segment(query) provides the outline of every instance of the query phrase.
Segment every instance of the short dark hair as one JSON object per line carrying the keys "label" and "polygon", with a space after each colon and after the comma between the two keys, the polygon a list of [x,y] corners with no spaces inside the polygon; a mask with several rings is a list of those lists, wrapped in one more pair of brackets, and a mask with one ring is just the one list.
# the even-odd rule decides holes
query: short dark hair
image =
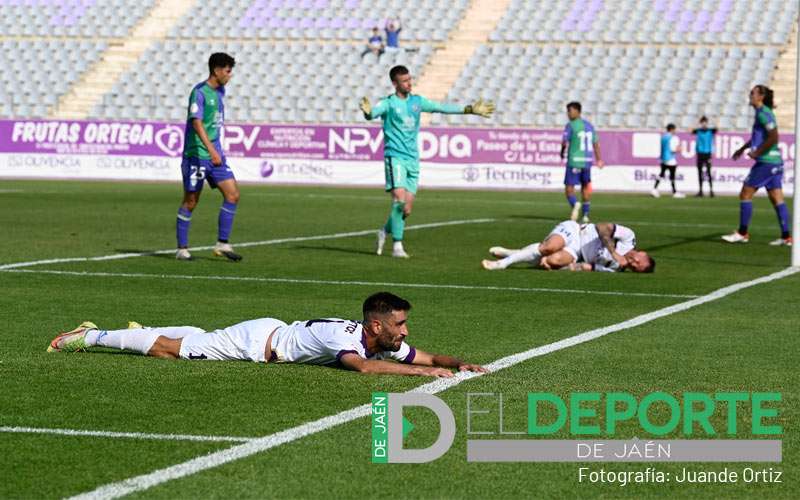
{"label": "short dark hair", "polygon": [[704,115],[702,116],[701,116],[699,121],[702,122],[708,122],[708,118]]}
{"label": "short dark hair", "polygon": [[218,52],[219,53],[214,53],[209,57],[208,64],[210,73],[213,73],[215,68],[224,68],[228,67],[233,68],[235,65],[235,59],[231,56],[226,53]]}
{"label": "short dark hair", "polygon": [[566,106],[567,110],[571,108],[576,110],[579,112],[583,111],[582,110],[582,106],[580,102],[574,101],[570,101]]}
{"label": "short dark hair", "polygon": [[364,302],[362,308],[364,320],[376,314],[381,315],[390,314],[394,311],[409,311],[412,305],[407,301],[389,292],[378,292],[368,297]]}
{"label": "short dark hair", "polygon": [[398,76],[409,74],[410,72],[407,67],[402,65],[398,65],[391,68],[389,75],[392,82],[394,82]]}
{"label": "short dark hair", "polygon": [[676,128],[675,124],[671,123],[668,123],[666,127],[667,132],[668,131],[672,131],[676,129]]}
{"label": "short dark hair", "polygon": [[643,270],[644,273],[653,273],[655,269],[656,265],[656,261],[653,258],[653,257],[648,254],[649,262],[649,263],[648,267]]}

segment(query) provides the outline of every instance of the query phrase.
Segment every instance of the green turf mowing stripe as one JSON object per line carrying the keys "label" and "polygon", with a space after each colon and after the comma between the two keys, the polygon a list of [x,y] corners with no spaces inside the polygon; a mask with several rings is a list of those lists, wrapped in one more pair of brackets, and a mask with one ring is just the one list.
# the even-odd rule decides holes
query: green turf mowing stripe
{"label": "green turf mowing stripe", "polygon": [[[175,248],[144,252],[120,253],[102,256],[62,258],[49,259],[0,265],[0,270],[14,269],[46,264],[116,260],[139,257],[175,253]],[[310,236],[304,236],[238,243],[236,247],[247,247],[271,245],[286,243],[308,241],[335,239],[369,235],[378,233],[376,229],[365,230]],[[406,231],[470,224],[478,224],[494,222],[492,218],[482,218],[484,219],[455,220],[413,225],[405,228]],[[210,250],[215,247],[211,246],[191,247],[190,251]]]}
{"label": "green turf mowing stripe", "polygon": [[64,429],[0,426],[0,433],[50,434],[55,435],[97,437],[154,440],[181,441],[222,442],[246,442],[253,439],[248,437],[222,436],[189,435],[183,434],[162,434],[130,432],[99,431],[93,430]]}
{"label": "green turf mowing stripe", "polygon": [[[222,465],[302,438],[365,416],[370,415],[371,407],[369,403],[245,443],[146,474],[102,486],[92,491],[71,498],[79,499],[111,499],[146,490],[157,485]],[[520,363],[524,361],[583,343],[620,331],[625,330],[720,299],[744,289],[784,278],[800,272],[800,268],[788,268],[781,271],[748,281],[733,284],[697,298],[650,312],[616,324],[591,330],[559,341],[502,358],[486,366],[491,373]],[[415,388],[408,392],[436,394],[482,374],[470,372],[458,372],[451,378],[442,378]]]}
{"label": "green turf mowing stripe", "polygon": [[78,271],[44,270],[14,269],[4,270],[0,269],[0,272],[95,277],[147,278],[154,279],[172,279],[226,281],[265,282],[296,284],[308,284],[383,287],[395,287],[441,289],[514,292],[539,292],[620,296],[672,298],[695,298],[699,295],[683,294],[670,294],[639,292],[630,292],[532,287],[508,287],[481,285],[382,282],[329,280],[235,276],[183,275],[143,273],[125,273]]}

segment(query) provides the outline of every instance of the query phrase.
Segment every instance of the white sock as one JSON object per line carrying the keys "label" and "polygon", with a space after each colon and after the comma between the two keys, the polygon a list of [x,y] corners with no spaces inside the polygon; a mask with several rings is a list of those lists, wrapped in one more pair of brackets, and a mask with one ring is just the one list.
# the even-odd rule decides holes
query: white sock
{"label": "white sock", "polygon": [[396,251],[404,251],[403,245],[402,241],[395,241],[393,245],[393,250]]}
{"label": "white sock", "polygon": [[181,339],[190,334],[199,333],[206,333],[203,329],[191,326],[181,326],[179,327],[146,327],[145,329],[151,332],[155,332],[159,335],[172,339]]}
{"label": "white sock", "polygon": [[85,338],[87,345],[131,350],[139,352],[146,355],[152,347],[156,340],[161,334],[150,329],[144,328],[142,329],[130,329],[110,331],[102,330],[93,330],[88,333]]}
{"label": "white sock", "polygon": [[534,265],[538,265],[541,255],[539,252],[539,243],[535,243],[525,247],[498,261],[503,268],[505,268],[513,264],[523,262],[528,262]]}

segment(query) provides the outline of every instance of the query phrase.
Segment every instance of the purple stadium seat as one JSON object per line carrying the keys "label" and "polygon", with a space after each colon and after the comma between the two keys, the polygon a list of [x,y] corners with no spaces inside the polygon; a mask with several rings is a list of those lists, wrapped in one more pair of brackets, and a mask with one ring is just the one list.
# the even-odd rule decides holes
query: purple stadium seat
{"label": "purple stadium seat", "polygon": [[694,13],[689,10],[684,10],[681,14],[678,23],[678,31],[682,32],[686,32],[690,30],[692,22],[694,17]]}
{"label": "purple stadium seat", "polygon": [[698,13],[692,26],[692,31],[697,32],[704,32],[708,26],[711,16],[709,12],[701,9]]}
{"label": "purple stadium seat", "polygon": [[563,31],[575,31],[586,32],[590,30],[598,12],[604,9],[604,5],[603,0],[575,0],[566,16],[562,21],[560,26]]}
{"label": "purple stadium seat", "polygon": [[586,32],[590,31],[593,23],[594,19],[593,17],[589,18],[585,18],[578,22],[577,29],[580,32]]}

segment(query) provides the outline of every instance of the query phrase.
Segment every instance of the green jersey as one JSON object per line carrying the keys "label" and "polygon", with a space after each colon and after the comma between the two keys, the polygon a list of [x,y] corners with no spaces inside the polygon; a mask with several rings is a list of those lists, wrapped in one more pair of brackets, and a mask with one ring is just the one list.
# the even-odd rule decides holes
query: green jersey
{"label": "green jersey", "polygon": [[[755,152],[766,140],[769,132],[777,128],[777,124],[774,113],[767,105],[756,109],[755,121],[753,125],[751,139],[751,150]],[[783,163],[780,150],[776,143],[756,159],[760,163],[779,164]]]}
{"label": "green jersey", "polygon": [[465,107],[452,104],[439,103],[418,95],[410,94],[405,100],[393,94],[380,100],[373,108],[367,119],[383,118],[384,144],[384,156],[414,160],[419,160],[418,137],[420,126],[420,116],[422,112],[434,112],[450,114],[462,114]]}
{"label": "green jersey", "polygon": [[591,123],[581,118],[578,118],[569,122],[566,126],[563,135],[562,140],[568,143],[567,158],[567,168],[588,168],[592,166],[593,155],[593,147],[599,140]]}
{"label": "green jersey", "polygon": [[220,131],[224,122],[224,111],[223,98],[226,92],[223,85],[214,90],[206,81],[194,86],[189,98],[188,113],[185,134],[183,157],[191,157],[207,160],[211,158],[209,151],[200,139],[193,126],[193,120],[200,119],[209,139],[220,154],[223,154],[220,142]]}

